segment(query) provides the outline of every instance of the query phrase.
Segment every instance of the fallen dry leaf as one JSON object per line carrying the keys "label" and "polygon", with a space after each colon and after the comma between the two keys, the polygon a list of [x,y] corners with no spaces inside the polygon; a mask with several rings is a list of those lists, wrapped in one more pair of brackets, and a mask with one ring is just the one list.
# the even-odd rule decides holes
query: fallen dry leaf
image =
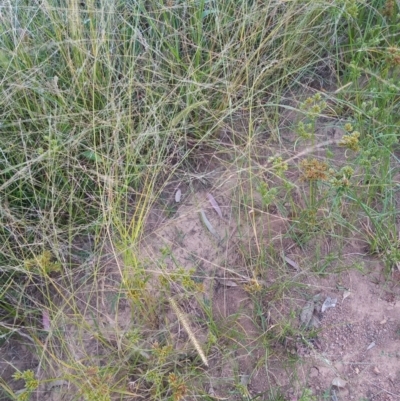
{"label": "fallen dry leaf", "polygon": [[287,264],[288,264],[293,268],[298,271],[300,270],[300,268],[298,264],[296,262],[289,258],[285,256],[284,259]]}
{"label": "fallen dry leaf", "polygon": [[201,209],[200,212],[201,219],[207,228],[214,237],[218,238],[218,235],[216,231],[212,225],[207,218],[205,214],[203,209]]}
{"label": "fallen dry leaf", "polygon": [[43,310],[42,315],[42,320],[43,328],[45,331],[49,331],[51,327],[50,320],[49,312],[47,310]]}
{"label": "fallen dry leaf", "polygon": [[220,284],[225,286],[228,287],[237,287],[238,285],[237,283],[233,281],[228,279],[224,279],[218,278],[217,280]]}
{"label": "fallen dry leaf", "polygon": [[221,209],[220,208],[214,197],[209,193],[207,193],[207,197],[210,203],[221,219],[223,218]]}

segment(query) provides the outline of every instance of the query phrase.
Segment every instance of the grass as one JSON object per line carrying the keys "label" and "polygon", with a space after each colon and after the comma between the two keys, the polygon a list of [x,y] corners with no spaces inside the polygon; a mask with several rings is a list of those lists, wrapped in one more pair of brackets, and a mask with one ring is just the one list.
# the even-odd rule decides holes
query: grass
{"label": "grass", "polygon": [[[314,255],[314,269],[306,274],[329,274],[331,260],[342,260],[345,243],[355,232],[367,245],[366,251],[384,260],[387,274],[400,262],[398,227],[398,148],[400,52],[399,43],[400,12],[395,1],[358,2],[350,0],[322,1],[168,1],[46,0],[36,3],[20,0],[0,5],[0,217],[0,346],[26,343],[32,356],[32,366],[10,364],[0,381],[3,400],[40,399],[43,391],[68,385],[71,400],[152,399],[156,400],[213,399],[213,371],[206,366],[237,357],[250,339],[254,353],[261,343],[267,349],[299,333],[294,317],[285,316],[258,341],[241,328],[244,311],[239,312],[229,330],[215,318],[213,297],[204,296],[208,277],[201,276],[202,256],[189,271],[175,254],[177,247],[162,247],[157,258],[144,252],[142,244],[149,240],[148,227],[153,212],[175,216],[176,207],[168,194],[180,184],[196,192],[220,186],[212,170],[225,171],[218,176],[235,177],[230,208],[225,214],[236,227],[240,244],[234,252],[241,258],[248,281],[243,287],[256,309],[250,323],[266,332],[265,296],[272,304],[286,302],[289,291],[304,299],[304,282],[287,274],[280,257],[288,238]],[[222,385],[226,397],[252,399],[245,382],[232,378]],[[273,229],[277,223],[270,219],[275,209],[286,227],[284,236]],[[322,130],[340,132],[340,137],[322,143]],[[283,400],[285,396],[271,388],[261,399]],[[334,254],[318,253],[328,241],[337,245]],[[223,262],[214,265],[226,273],[236,269]],[[306,401],[316,399],[307,389],[299,399]],[[279,279],[267,288],[260,284],[272,276]],[[180,243],[184,244],[188,233],[180,230]]]}

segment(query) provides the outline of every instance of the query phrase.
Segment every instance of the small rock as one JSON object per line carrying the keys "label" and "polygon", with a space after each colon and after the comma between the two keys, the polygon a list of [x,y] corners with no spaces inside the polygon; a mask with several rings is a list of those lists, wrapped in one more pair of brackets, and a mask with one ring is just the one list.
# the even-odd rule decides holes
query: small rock
{"label": "small rock", "polygon": [[350,389],[348,388],[343,388],[345,389],[340,389],[337,394],[341,397],[337,400],[340,401],[345,400],[349,400],[350,396]]}
{"label": "small rock", "polygon": [[337,302],[337,298],[335,298],[327,297],[324,302],[322,306],[321,311],[323,314],[328,308],[332,308],[335,307]]}
{"label": "small rock", "polygon": [[334,378],[332,382],[332,386],[335,386],[339,388],[343,388],[347,385],[347,381],[344,380],[338,377],[337,377],[335,378]]}
{"label": "small rock", "polygon": [[351,292],[349,291],[344,291],[343,296],[343,300],[344,300],[350,296],[351,294]]}
{"label": "small rock", "polygon": [[319,328],[320,324],[320,323],[319,319],[315,316],[313,316],[311,320],[309,325],[312,329],[312,327],[316,328]]}
{"label": "small rock", "polygon": [[241,385],[246,386],[249,384],[250,379],[250,375],[242,375],[241,378]]}
{"label": "small rock", "polygon": [[318,368],[319,374],[322,378],[329,377],[331,375],[332,371],[331,367],[323,366],[319,366]]}
{"label": "small rock", "polygon": [[178,188],[175,194],[175,202],[178,203],[181,201],[182,193],[183,192],[179,189]]}
{"label": "small rock", "polygon": [[303,326],[304,327],[308,327],[310,323],[313,316],[314,308],[314,302],[312,301],[308,301],[301,311],[300,320]]}
{"label": "small rock", "polygon": [[379,369],[375,366],[373,370],[373,372],[377,375],[381,374],[380,373]]}
{"label": "small rock", "polygon": [[367,348],[367,351],[373,348],[373,346],[374,348],[376,344],[374,343],[376,342],[372,342],[372,344],[371,342]]}
{"label": "small rock", "polygon": [[337,371],[339,373],[343,371],[344,371],[345,367],[343,363],[342,362],[338,362],[334,364],[334,367]]}
{"label": "small rock", "polygon": [[356,366],[355,371],[355,372],[357,375],[361,372],[360,371]]}
{"label": "small rock", "polygon": [[385,319],[383,319],[380,323],[380,325],[382,325],[386,324],[387,320]]}

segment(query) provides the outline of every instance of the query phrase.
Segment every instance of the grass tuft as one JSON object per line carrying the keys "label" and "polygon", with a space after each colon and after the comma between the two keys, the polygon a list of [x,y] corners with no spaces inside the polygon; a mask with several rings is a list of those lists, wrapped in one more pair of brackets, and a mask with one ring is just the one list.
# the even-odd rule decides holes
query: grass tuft
{"label": "grass tuft", "polygon": [[[308,282],[332,275],[347,267],[362,265],[359,260],[346,264],[347,254],[373,255],[384,263],[387,278],[399,268],[399,145],[400,11],[397,1],[360,2],[351,0],[311,1],[108,0],[14,0],[0,4],[0,357],[0,398],[15,400],[41,399],[59,390],[67,399],[103,400],[130,399],[175,400],[199,398],[287,399],[284,389],[275,392],[269,363],[283,357],[282,367],[295,359],[288,348],[279,356],[276,352],[297,337],[310,338],[311,332],[298,327],[299,301],[310,298]],[[257,394],[255,380],[262,370],[269,388]],[[197,353],[193,356],[180,332],[181,323]],[[318,399],[301,383],[303,401]],[[17,362],[13,356],[14,346],[28,356]],[[220,209],[222,217],[206,204],[210,196]],[[349,250],[355,240],[364,245]],[[201,344],[206,335],[207,357]],[[205,369],[194,361],[199,355]]]}

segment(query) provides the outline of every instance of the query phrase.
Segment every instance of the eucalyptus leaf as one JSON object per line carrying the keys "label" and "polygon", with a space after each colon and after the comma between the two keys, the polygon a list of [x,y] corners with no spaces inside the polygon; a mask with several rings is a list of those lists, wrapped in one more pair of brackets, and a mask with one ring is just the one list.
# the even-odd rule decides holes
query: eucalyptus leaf
{"label": "eucalyptus leaf", "polygon": [[207,193],[207,198],[209,199],[210,203],[221,219],[223,218],[221,209],[220,208],[217,202],[213,196],[209,193]]}
{"label": "eucalyptus leaf", "polygon": [[207,218],[203,209],[201,209],[200,212],[200,216],[202,221],[205,225],[212,235],[218,239],[218,235],[216,231],[210,222]]}
{"label": "eucalyptus leaf", "polygon": [[238,285],[237,283],[232,280],[227,279],[223,279],[219,278],[217,280],[220,284],[225,286],[228,287],[237,287]]}
{"label": "eucalyptus leaf", "polygon": [[289,258],[285,256],[284,258],[285,262],[297,271],[301,270],[300,269],[299,265],[296,262]]}
{"label": "eucalyptus leaf", "polygon": [[180,189],[178,189],[175,194],[175,202],[178,203],[182,200],[181,199],[182,193]]}

